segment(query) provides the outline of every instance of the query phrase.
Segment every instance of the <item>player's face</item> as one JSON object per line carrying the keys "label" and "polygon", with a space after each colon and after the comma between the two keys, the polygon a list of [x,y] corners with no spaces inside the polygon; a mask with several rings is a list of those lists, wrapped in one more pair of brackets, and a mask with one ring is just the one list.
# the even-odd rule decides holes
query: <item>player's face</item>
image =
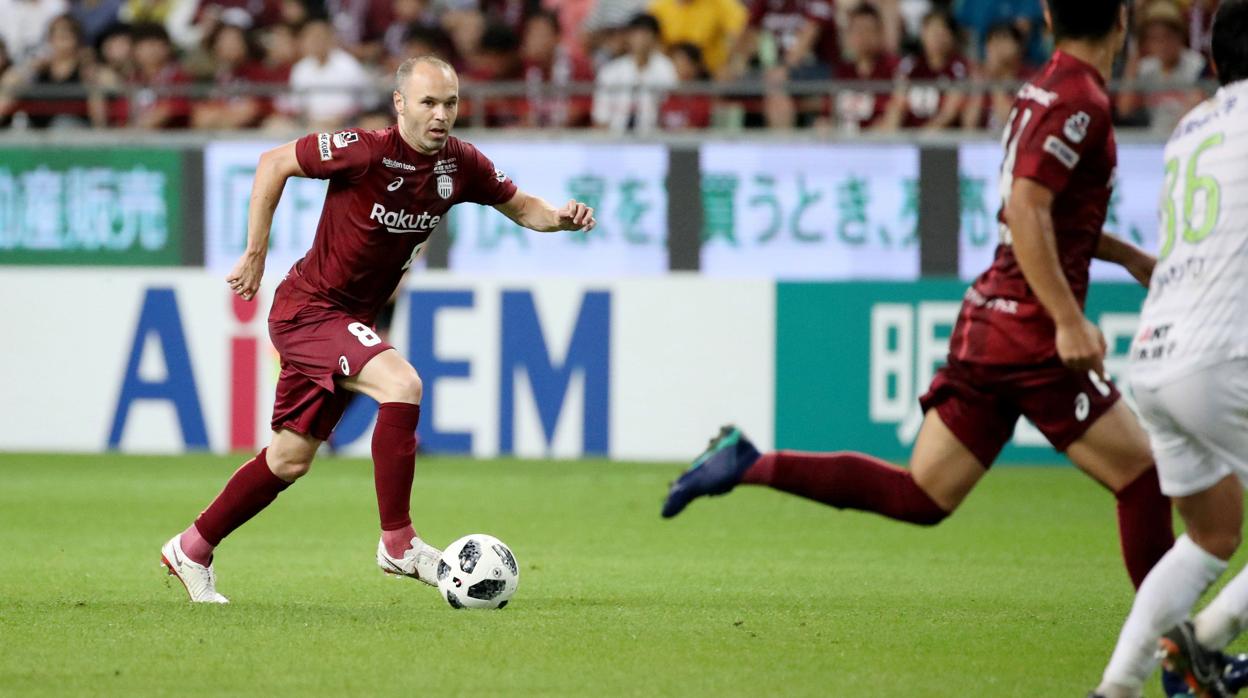
{"label": "player's face", "polygon": [[402,90],[395,93],[395,106],[402,130],[412,141],[417,150],[427,154],[437,152],[445,146],[456,118],[459,101],[458,94],[458,80],[454,73],[431,64],[422,64],[415,67]]}

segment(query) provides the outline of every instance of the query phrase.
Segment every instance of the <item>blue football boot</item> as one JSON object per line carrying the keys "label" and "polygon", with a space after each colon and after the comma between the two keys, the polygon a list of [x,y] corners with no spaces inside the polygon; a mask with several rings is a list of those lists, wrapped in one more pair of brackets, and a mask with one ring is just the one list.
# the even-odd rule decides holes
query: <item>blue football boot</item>
{"label": "blue football boot", "polygon": [[1226,686],[1223,662],[1225,657],[1222,653],[1207,650],[1198,643],[1195,637],[1195,631],[1191,621],[1184,621],[1161,637],[1159,644],[1160,653],[1164,669],[1183,677],[1192,693],[1199,698],[1226,698],[1235,694]]}
{"label": "blue football boot", "polygon": [[1248,687],[1248,654],[1239,654],[1237,655],[1223,655],[1223,682],[1228,691],[1234,694]]}
{"label": "blue football boot", "polygon": [[727,494],[740,482],[746,470],[759,459],[760,453],[737,427],[729,425],[721,428],[719,434],[711,439],[707,449],[694,460],[691,466],[672,484],[662,509],[662,516],[667,519],[676,516],[694,499],[700,496]]}

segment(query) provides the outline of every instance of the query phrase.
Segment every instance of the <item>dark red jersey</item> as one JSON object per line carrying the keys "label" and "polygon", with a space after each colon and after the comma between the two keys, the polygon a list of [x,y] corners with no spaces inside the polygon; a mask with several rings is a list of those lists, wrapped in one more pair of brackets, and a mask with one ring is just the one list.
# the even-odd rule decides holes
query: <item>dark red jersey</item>
{"label": "dark red jersey", "polygon": [[828,66],[834,65],[840,61],[840,52],[834,4],[828,0],[752,0],[748,5],[748,21],[751,28],[769,33],[782,59],[796,43],[801,29],[808,20],[820,27],[819,37],[812,48],[813,57],[818,62]]}
{"label": "dark red jersey", "polygon": [[927,83],[935,80],[942,85],[922,84],[910,84],[905,88],[906,104],[906,112],[903,125],[910,128],[921,127],[937,115],[948,97],[944,92],[952,88],[963,87],[970,76],[970,65],[963,57],[955,55],[948,60],[942,68],[936,69],[927,60],[923,53],[905,57],[899,65],[898,76],[905,80]]}
{"label": "dark red jersey", "polygon": [[290,287],[276,296],[269,320],[291,319],[304,305],[341,310],[371,323],[430,234],[453,205],[464,201],[494,206],[511,200],[517,187],[472,145],[451,136],[442,151],[428,156],[415,150],[402,139],[396,126],[377,131],[351,129],[333,133],[312,133],[296,141],[297,162],[307,176],[330,181],[312,248],[293,266],[284,283]]}
{"label": "dark red jersey", "polygon": [[[892,92],[884,86],[877,91],[842,90],[835,95],[835,114],[842,123],[856,125],[859,129],[871,126],[885,114]],[[896,74],[898,61],[894,56],[885,54],[878,57],[866,72],[860,72],[858,64],[853,61],[845,61],[838,64],[834,70],[834,78],[838,80],[887,82],[893,80]]]}
{"label": "dark red jersey", "polygon": [[[1008,196],[1015,178],[1030,178],[1053,192],[1052,218],[1060,264],[1073,293],[1082,305],[1086,297],[1090,264],[1105,222],[1116,162],[1116,147],[1110,119],[1110,105],[1104,82],[1095,68],[1059,50],[1037,76],[1018,91],[1003,139],[1005,154],[999,183],[1003,198]],[[1033,364],[1056,357],[1054,323],[1028,285],[1014,255],[1003,209],[999,215],[1001,240],[991,267],[969,289],[951,339],[950,356],[963,361],[990,364]]]}

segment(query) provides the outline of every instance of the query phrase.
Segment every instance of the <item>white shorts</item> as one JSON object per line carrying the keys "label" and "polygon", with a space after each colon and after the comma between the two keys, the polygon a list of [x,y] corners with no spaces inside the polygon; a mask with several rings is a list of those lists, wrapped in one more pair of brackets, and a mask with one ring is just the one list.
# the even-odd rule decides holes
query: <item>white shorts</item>
{"label": "white shorts", "polygon": [[1173,497],[1187,496],[1206,490],[1233,472],[1248,487],[1248,360],[1238,358],[1192,373],[1157,387],[1142,387],[1133,382],[1132,391],[1149,435],[1163,493]]}

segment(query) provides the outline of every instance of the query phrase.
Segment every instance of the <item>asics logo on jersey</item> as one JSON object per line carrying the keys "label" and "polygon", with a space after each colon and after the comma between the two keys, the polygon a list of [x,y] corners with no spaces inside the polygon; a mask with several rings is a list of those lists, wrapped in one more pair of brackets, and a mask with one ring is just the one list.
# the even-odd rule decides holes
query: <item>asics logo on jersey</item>
{"label": "asics logo on jersey", "polygon": [[431,215],[427,212],[416,214],[401,210],[393,211],[387,210],[381,203],[374,203],[370,212],[369,219],[374,220],[385,226],[388,232],[398,234],[429,231],[435,228],[441,220],[441,216]]}
{"label": "asics logo on jersey", "polygon": [[392,192],[398,189],[402,184],[405,178],[399,177],[387,186],[387,190]]}

